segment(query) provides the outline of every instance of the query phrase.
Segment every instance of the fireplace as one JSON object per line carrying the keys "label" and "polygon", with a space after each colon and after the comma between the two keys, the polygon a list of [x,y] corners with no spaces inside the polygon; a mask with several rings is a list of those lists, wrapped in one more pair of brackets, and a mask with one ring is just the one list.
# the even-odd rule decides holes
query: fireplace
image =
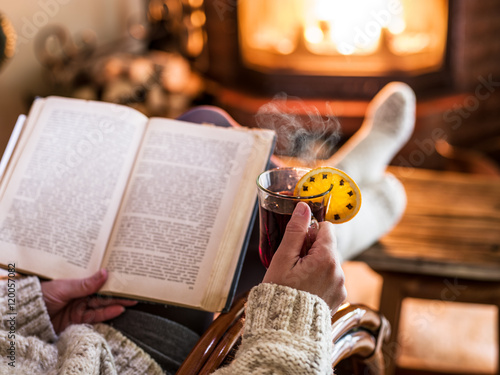
{"label": "fireplace", "polygon": [[[495,0],[470,1],[464,0],[360,0],[354,1],[326,0],[199,0],[205,14],[204,31],[205,39],[203,51],[194,59],[194,64],[207,80],[207,91],[214,103],[224,108],[240,123],[256,127],[255,112],[280,92],[298,97],[295,108],[307,118],[309,105],[326,116],[332,109],[341,122],[344,139],[359,129],[368,102],[386,83],[397,80],[408,83],[416,92],[418,101],[416,130],[412,139],[393,164],[442,169],[444,160],[434,151],[434,143],[443,138],[458,146],[483,148],[485,141],[500,138],[500,95],[497,88],[500,84],[500,43],[497,36],[500,31],[500,3]],[[478,97],[477,92],[482,82],[491,82],[489,94]],[[290,148],[278,141],[277,152],[285,154],[304,148]],[[488,151],[498,157],[500,146],[490,146]]]}
{"label": "fireplace", "polygon": [[451,79],[449,40],[453,20],[448,17],[456,8],[454,0],[422,0],[417,2],[409,0],[359,0],[350,2],[330,0],[259,0],[253,1],[205,0],[208,63],[206,75],[226,87],[248,90],[258,95],[271,95],[280,90],[299,97],[334,98],[370,98],[386,83],[396,80],[408,82],[417,91],[448,87]]}
{"label": "fireplace", "polygon": [[448,0],[365,0],[359,1],[307,0],[287,0],[279,1],[255,0],[239,2],[237,15],[240,53],[243,65],[256,70],[272,72],[288,71],[297,74],[332,76],[380,76],[398,73],[412,75],[437,71],[444,65],[448,24]]}

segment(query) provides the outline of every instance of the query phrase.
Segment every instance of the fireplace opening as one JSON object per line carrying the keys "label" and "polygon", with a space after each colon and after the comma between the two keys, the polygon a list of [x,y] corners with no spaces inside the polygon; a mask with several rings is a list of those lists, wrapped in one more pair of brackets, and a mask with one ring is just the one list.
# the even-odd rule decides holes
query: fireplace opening
{"label": "fireplace opening", "polygon": [[303,98],[318,98],[367,99],[372,97],[386,84],[392,81],[402,81],[407,83],[417,92],[428,92],[432,90],[446,90],[450,88],[453,72],[450,59],[453,52],[452,30],[457,27],[455,13],[463,8],[456,0],[359,0],[353,1],[331,0],[257,0],[247,1],[221,0],[205,0],[204,7],[206,15],[205,29],[207,34],[205,53],[202,62],[205,76],[227,88],[242,90],[262,96],[272,96],[280,91]]}
{"label": "fireplace opening", "polygon": [[344,76],[380,76],[395,72],[403,72],[407,74],[419,74],[437,70],[442,67],[445,58],[448,23],[448,0],[358,0],[354,1],[334,0],[255,0],[239,2],[238,8],[239,46],[243,64],[248,67],[264,71],[288,70],[296,73]]}

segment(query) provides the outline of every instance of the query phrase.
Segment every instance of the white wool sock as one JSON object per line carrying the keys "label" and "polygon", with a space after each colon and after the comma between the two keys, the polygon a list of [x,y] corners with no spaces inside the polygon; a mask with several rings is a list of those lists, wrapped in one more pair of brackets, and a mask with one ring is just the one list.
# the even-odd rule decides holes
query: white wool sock
{"label": "white wool sock", "polygon": [[336,225],[337,240],[339,252],[342,261],[351,259],[370,246],[394,227],[400,219],[406,207],[406,196],[404,188],[400,181],[393,175],[386,172],[378,182],[364,187],[360,187],[362,196],[362,202],[360,210],[356,216],[348,222]]}
{"label": "white wool sock", "polygon": [[415,119],[415,109],[416,103],[415,94],[409,86],[400,82],[392,82],[384,87],[369,104],[364,122],[358,131],[324,164],[334,166],[346,172],[360,185],[366,185],[377,181],[382,178],[387,166],[395,155],[408,140],[413,131]]}

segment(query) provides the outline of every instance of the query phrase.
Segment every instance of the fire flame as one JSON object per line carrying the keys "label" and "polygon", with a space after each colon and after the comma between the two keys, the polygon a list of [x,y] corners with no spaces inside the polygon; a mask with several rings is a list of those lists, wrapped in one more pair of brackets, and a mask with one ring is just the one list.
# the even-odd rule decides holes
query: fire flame
{"label": "fire flame", "polygon": [[432,69],[442,63],[446,44],[448,8],[448,0],[251,0],[238,2],[238,18],[241,44],[244,58],[251,64],[288,69],[309,69],[313,64],[323,70],[335,69],[348,71],[359,70],[360,60],[345,60],[345,64],[339,60],[322,62],[314,57],[336,57],[363,58],[365,65],[370,65],[369,71],[380,72],[386,69]]}

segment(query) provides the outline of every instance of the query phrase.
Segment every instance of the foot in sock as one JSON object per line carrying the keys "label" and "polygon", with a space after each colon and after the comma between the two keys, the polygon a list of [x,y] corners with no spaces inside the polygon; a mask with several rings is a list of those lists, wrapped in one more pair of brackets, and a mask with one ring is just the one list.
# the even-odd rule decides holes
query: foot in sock
{"label": "foot in sock", "polygon": [[400,82],[392,82],[384,87],[369,104],[364,122],[359,130],[324,164],[334,166],[346,172],[361,186],[367,185],[382,179],[387,166],[395,155],[408,140],[413,131],[415,119],[415,94],[409,86]]}

